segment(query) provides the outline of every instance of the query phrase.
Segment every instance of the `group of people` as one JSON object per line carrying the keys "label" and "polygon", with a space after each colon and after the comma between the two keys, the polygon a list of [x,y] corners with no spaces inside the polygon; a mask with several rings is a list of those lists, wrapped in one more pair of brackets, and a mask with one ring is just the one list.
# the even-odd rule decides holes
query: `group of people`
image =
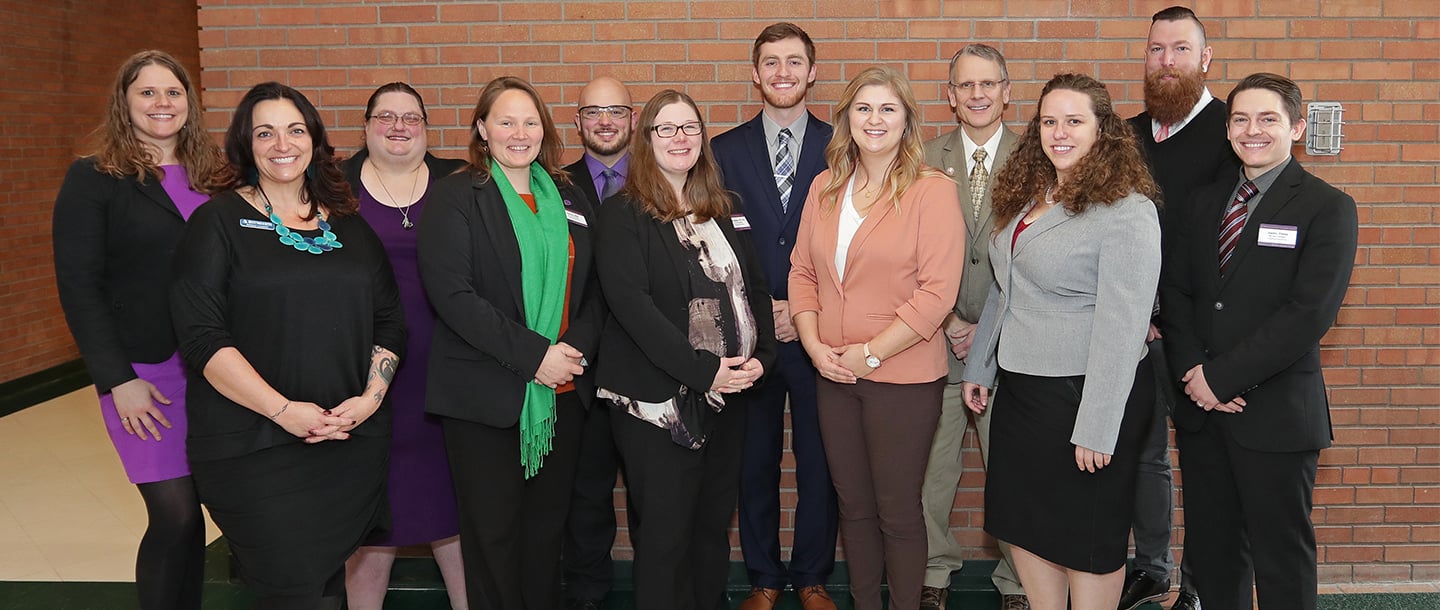
{"label": "group of people", "polygon": [[[742,610],[770,610],[791,586],[806,610],[834,610],[828,585],[842,538],[855,608],[894,610],[940,610],[963,557],[949,529],[967,420],[973,414],[986,467],[985,529],[1001,543],[994,579],[1005,608],[1128,610],[1170,594],[1168,416],[1175,419],[1190,518],[1178,608],[1249,608],[1252,584],[1266,607],[1315,607],[1315,538],[1308,517],[1319,449],[1330,442],[1317,345],[1341,305],[1356,245],[1355,202],[1302,170],[1289,151],[1305,130],[1297,85],[1275,74],[1247,76],[1222,103],[1203,84],[1212,53],[1195,13],[1176,6],[1154,15],[1146,54],[1145,113],[1126,122],[1101,81],[1075,73],[1050,78],[1021,133],[1001,121],[1012,92],[1003,56],[991,45],[967,44],[952,57],[945,93],[959,126],[926,143],[915,93],[903,73],[883,65],[862,70],[844,87],[828,125],[807,109],[817,50],[805,30],[785,22],[766,27],[752,45],[752,77],[764,101],[758,116],[714,138],[695,99],[666,89],[636,108],[624,83],[602,76],[581,90],[575,120],[585,154],[567,167],[550,107],[526,80],[501,76],[480,90],[465,162],[430,155],[424,99],[406,83],[384,84],[367,101],[361,152],[341,161],[313,104],[296,89],[269,81],[242,97],[220,148],[204,132],[194,83],[175,59],[157,50],[134,55],[122,67],[93,154],[74,162],[55,203],[55,258],[62,305],[100,396],[107,429],[151,516],[136,564],[142,608],[199,608],[205,504],[263,608],[380,608],[397,546],[430,544],[455,608],[600,609],[612,585],[616,473],[624,476],[638,610],[727,609],[729,526],[738,504],[741,549],[752,588]],[[788,410],[797,495],[790,562],[782,561],[779,482]],[[1135,530],[1135,569],[1126,576],[1130,530]]]}

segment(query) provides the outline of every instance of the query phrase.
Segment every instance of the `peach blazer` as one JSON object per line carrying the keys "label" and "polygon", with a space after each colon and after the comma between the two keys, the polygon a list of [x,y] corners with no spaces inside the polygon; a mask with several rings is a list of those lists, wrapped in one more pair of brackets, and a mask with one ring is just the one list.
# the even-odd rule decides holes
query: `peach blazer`
{"label": "peach blazer", "polygon": [[[885,383],[928,383],[948,375],[948,344],[939,328],[955,303],[964,265],[965,219],[954,182],[940,175],[918,179],[901,198],[898,208],[888,199],[877,202],[854,235],[846,257],[844,281],[837,281],[838,273],[834,261],[838,239],[840,208],[838,202],[825,211],[818,200],[820,188],[812,188],[805,202],[788,280],[791,313],[818,312],[820,340],[831,347],[867,342],[898,318],[923,338],[919,343],[889,358],[865,379]],[[831,174],[829,169],[815,178],[815,185],[824,185]]]}

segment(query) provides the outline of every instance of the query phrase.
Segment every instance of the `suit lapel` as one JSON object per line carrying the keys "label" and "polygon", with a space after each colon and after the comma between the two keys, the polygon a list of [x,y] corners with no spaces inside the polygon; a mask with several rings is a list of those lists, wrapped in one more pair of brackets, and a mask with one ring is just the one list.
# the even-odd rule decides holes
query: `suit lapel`
{"label": "suit lapel", "polygon": [[[795,175],[796,179],[792,193],[792,203],[803,202],[812,186],[813,178],[826,169],[824,152],[829,143],[830,127],[807,112],[807,120],[805,138],[802,144]],[[787,216],[794,216],[798,221],[800,205],[792,205]]]}
{"label": "suit lapel", "polygon": [[761,114],[738,128],[745,130],[744,139],[754,174],[759,184],[757,191],[765,195],[763,208],[776,220],[776,225],[784,225],[784,216],[779,199],[779,192],[774,179],[774,170],[769,161],[769,151],[764,132]]}
{"label": "suit lapel", "polygon": [[166,192],[160,181],[152,177],[148,177],[142,182],[135,180],[130,181],[147,199],[179,218],[184,219],[178,208]]}
{"label": "suit lapel", "polygon": [[[870,213],[865,216],[852,239],[845,257],[847,271],[853,270],[853,264],[858,252],[863,248],[866,241],[876,228],[894,208],[895,204],[891,199],[878,201],[871,206]],[[838,224],[839,214],[843,214],[843,192],[840,205],[837,205],[837,228],[835,232],[838,233]],[[842,281],[842,285],[852,274],[848,273]],[[838,244],[838,234],[836,238]]]}
{"label": "suit lapel", "polygon": [[[1298,188],[1303,172],[1298,162],[1292,158],[1250,214],[1240,235],[1230,265],[1231,273],[1221,279],[1221,288],[1235,275],[1234,271],[1243,265],[1245,257],[1257,247],[1260,225],[1271,220],[1292,201],[1298,193]],[[1216,268],[1218,274],[1218,230],[1220,219],[1216,220]]]}
{"label": "suit lapel", "polygon": [[505,203],[495,180],[491,177],[482,184],[474,183],[474,200],[494,250],[500,260],[496,261],[509,287],[517,311],[524,313],[523,292],[523,285],[521,281],[521,264],[519,246]]}
{"label": "suit lapel", "polygon": [[[1057,203],[1048,210],[1042,216],[1020,233],[1014,244],[1012,259],[1024,250],[1026,246],[1048,231],[1074,218],[1061,204]],[[1016,219],[1023,218],[1024,214],[1019,214]],[[1002,242],[1006,236],[1002,233]]]}

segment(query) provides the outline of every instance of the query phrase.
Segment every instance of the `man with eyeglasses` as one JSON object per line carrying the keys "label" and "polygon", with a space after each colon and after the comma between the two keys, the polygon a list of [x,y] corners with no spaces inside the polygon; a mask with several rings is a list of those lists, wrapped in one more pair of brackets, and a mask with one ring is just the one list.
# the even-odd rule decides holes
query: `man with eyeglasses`
{"label": "man with eyeglasses", "polygon": [[[940,610],[946,607],[951,574],[963,566],[962,548],[950,531],[950,519],[958,484],[963,472],[961,451],[969,413],[964,403],[960,384],[976,326],[994,278],[987,251],[993,227],[991,200],[994,177],[1015,146],[1017,136],[1003,124],[1003,113],[1010,100],[1008,73],[1003,55],[992,46],[977,43],[964,46],[952,58],[945,92],[960,126],[924,144],[926,163],[942,170],[954,179],[965,211],[965,226],[955,228],[966,233],[967,253],[957,301],[944,326],[953,357],[943,399],[941,418],[933,440],[922,491],[922,503],[926,520],[929,554],[920,610]],[[1014,567],[1008,544],[998,543],[1002,558],[990,578],[1002,595],[1002,609],[1025,610],[1030,607]],[[975,418],[982,461],[988,464],[990,415],[994,404]]]}
{"label": "man with eyeglasses", "polygon": [[[824,586],[833,570],[838,526],[838,507],[821,441],[816,404],[816,372],[797,339],[786,298],[790,261],[805,201],[814,178],[827,167],[823,154],[833,128],[807,111],[805,98],[816,77],[814,42],[805,31],[792,23],[777,23],[764,28],[752,46],[752,81],[758,86],[763,103],[761,112],[753,119],[713,139],[712,147],[728,188],[737,194],[772,296],[776,336],[781,341],[775,365],[754,394],[748,410],[741,476],[739,511],[740,542],[752,590],[740,610],[770,610],[788,584],[794,587],[805,610],[835,610],[835,606]],[[791,418],[791,450],[795,459],[795,476],[798,499],[794,515],[793,547],[788,568],[781,558],[780,525],[780,491],[787,397]]]}
{"label": "man with eyeglasses", "polygon": [[[621,463],[612,436],[608,408],[592,408],[587,411],[581,430],[580,455],[574,481],[563,549],[563,566],[569,610],[597,610],[612,587],[614,575],[611,553],[617,528],[613,495]],[[602,76],[588,83],[580,92],[575,122],[585,151],[581,158],[565,168],[579,188],[591,199],[596,208],[622,188],[628,174],[629,144],[638,116],[633,110],[631,94],[625,85],[612,77]]]}
{"label": "man with eyeglasses", "polygon": [[[1233,180],[1240,165],[1226,138],[1227,104],[1210,93],[1204,83],[1214,52],[1207,44],[1204,26],[1191,9],[1177,6],[1158,11],[1153,17],[1145,52],[1144,111],[1129,122],[1163,197],[1160,213],[1163,234],[1169,235],[1167,219],[1183,217],[1192,191],[1217,180]],[[1156,412],[1142,446],[1136,481],[1133,520],[1135,558],[1117,609],[1131,610],[1148,601],[1161,601],[1169,595],[1172,560],[1170,546],[1173,518],[1173,486],[1167,421],[1177,404],[1188,403],[1167,367],[1164,341],[1158,329],[1164,312],[1158,312],[1151,326],[1148,356],[1157,376]],[[1171,610],[1200,610],[1200,601],[1189,580],[1190,569],[1182,554],[1179,595]]]}

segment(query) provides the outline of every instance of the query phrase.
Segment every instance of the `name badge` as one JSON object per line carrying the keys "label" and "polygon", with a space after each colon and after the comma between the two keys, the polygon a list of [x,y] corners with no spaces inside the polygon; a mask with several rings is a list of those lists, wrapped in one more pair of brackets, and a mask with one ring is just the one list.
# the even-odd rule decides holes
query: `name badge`
{"label": "name badge", "polygon": [[742,214],[736,214],[731,216],[732,227],[737,231],[751,230],[751,226],[746,217]]}
{"label": "name badge", "polygon": [[1289,225],[1261,224],[1258,233],[1258,246],[1294,249],[1297,243],[1298,235],[1298,227]]}
{"label": "name badge", "polygon": [[275,227],[273,223],[268,221],[263,221],[245,218],[241,218],[239,221],[239,225],[245,228],[266,230],[267,231],[273,231]]}
{"label": "name badge", "polygon": [[583,214],[579,212],[566,208],[565,213],[568,221],[583,227],[588,227],[588,223]]}

